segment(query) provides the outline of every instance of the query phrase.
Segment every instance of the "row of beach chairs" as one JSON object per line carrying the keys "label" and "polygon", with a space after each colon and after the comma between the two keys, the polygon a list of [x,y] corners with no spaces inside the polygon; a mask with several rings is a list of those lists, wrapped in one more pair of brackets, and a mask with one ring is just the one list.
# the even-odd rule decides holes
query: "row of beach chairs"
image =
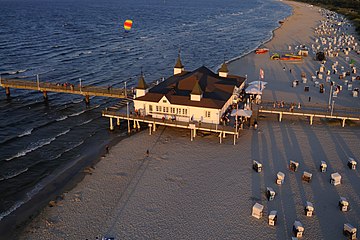
{"label": "row of beach chairs", "polygon": [[[343,233],[351,239],[356,239],[356,235],[357,229],[350,224],[345,222],[343,229]],[[259,219],[263,216],[264,206],[258,203],[254,203],[252,210],[252,216]],[[296,238],[302,237],[304,232],[304,227],[300,221],[295,221],[293,225],[293,231]],[[338,205],[341,211],[345,212],[349,210],[349,204],[348,200],[344,197],[340,197]],[[304,211],[305,215],[309,217],[313,216],[314,212],[314,205],[310,202],[307,201],[304,207]],[[275,227],[277,220],[277,210],[271,210],[268,216],[268,224]],[[341,183],[341,175],[337,172],[330,174],[330,183],[335,186]],[[276,193],[273,188],[267,186],[266,191],[266,196],[269,202],[270,201],[274,200]],[[277,185],[283,185],[285,178],[285,174],[279,171],[276,176],[276,181],[275,181]],[[252,166],[255,171],[259,173],[263,171],[263,164],[253,159],[253,164]],[[290,161],[289,166],[289,170],[295,172],[299,169],[299,163],[294,161]],[[358,163],[352,158],[348,158],[348,168],[355,170]],[[310,182],[312,178],[312,174],[308,172],[304,171],[302,177],[303,181]],[[321,161],[319,169],[320,169],[320,172],[326,172],[327,168],[327,164],[325,161]]]}

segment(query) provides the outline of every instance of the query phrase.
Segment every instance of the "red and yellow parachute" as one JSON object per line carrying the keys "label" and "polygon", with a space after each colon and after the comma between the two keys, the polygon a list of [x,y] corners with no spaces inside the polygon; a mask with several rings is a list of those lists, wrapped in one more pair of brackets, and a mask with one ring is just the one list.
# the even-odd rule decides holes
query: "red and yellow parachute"
{"label": "red and yellow parachute", "polygon": [[127,19],[124,23],[124,27],[125,31],[130,31],[132,27],[133,21],[128,19],[128,21]]}

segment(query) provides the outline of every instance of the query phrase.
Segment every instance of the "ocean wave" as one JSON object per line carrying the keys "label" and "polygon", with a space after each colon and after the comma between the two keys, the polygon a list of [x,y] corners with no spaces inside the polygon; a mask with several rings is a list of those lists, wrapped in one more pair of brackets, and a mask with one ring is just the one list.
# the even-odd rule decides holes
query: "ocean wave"
{"label": "ocean wave", "polygon": [[63,153],[61,153],[59,154],[54,157],[48,160],[51,161],[52,161],[61,157]]}
{"label": "ocean wave", "polygon": [[4,175],[2,179],[5,180],[16,177],[17,176],[29,170],[27,169],[29,168],[26,168],[19,171],[15,171],[7,173],[9,174]]}
{"label": "ocean wave", "polygon": [[233,16],[236,16],[243,15],[243,12],[237,12],[236,13],[232,13],[229,15]]}
{"label": "ocean wave", "polygon": [[89,123],[93,121],[95,119],[90,119],[88,120],[77,125],[77,126],[81,126]]}
{"label": "ocean wave", "polygon": [[16,158],[24,156],[29,153],[38,149],[44,146],[49,144],[56,139],[56,137],[52,137],[54,138],[43,139],[33,144],[30,144],[28,148],[4,160],[8,161],[12,160]]}
{"label": "ocean wave", "polygon": [[12,213],[14,211],[26,202],[20,201],[16,202],[11,208],[10,207],[7,211],[0,213],[0,221],[5,217]]}
{"label": "ocean wave", "polygon": [[69,128],[68,130],[67,130],[56,135],[56,138],[66,134],[71,131],[70,130]]}
{"label": "ocean wave", "polygon": [[4,144],[15,140],[22,137],[29,135],[32,133],[33,129],[29,129],[31,130],[27,130],[20,134],[16,136],[13,136],[6,138],[1,142],[0,143],[0,144]]}
{"label": "ocean wave", "polygon": [[84,100],[82,99],[75,99],[77,100],[72,100],[72,103],[77,104],[82,102]]}
{"label": "ocean wave", "polygon": [[31,191],[27,192],[26,197],[27,195],[27,200],[26,198],[27,202],[29,200],[38,193],[44,188],[44,184],[38,183]]}
{"label": "ocean wave", "polygon": [[13,71],[9,71],[1,72],[1,75],[5,75],[3,76],[10,75],[14,75],[25,72],[28,70],[26,69],[20,69],[22,70]]}
{"label": "ocean wave", "polygon": [[85,112],[85,110],[82,110],[82,111],[75,113],[74,113],[68,116],[71,117],[77,116]]}
{"label": "ocean wave", "polygon": [[58,121],[62,121],[68,118],[68,116],[63,116],[57,119],[55,120]]}
{"label": "ocean wave", "polygon": [[28,135],[30,135],[32,133],[33,129],[32,127],[31,129],[29,129],[18,135],[18,137],[22,137]]}
{"label": "ocean wave", "polygon": [[72,146],[71,147],[71,148],[66,149],[64,152],[64,153],[70,151],[83,144],[84,142],[85,141],[80,141],[80,142]]}

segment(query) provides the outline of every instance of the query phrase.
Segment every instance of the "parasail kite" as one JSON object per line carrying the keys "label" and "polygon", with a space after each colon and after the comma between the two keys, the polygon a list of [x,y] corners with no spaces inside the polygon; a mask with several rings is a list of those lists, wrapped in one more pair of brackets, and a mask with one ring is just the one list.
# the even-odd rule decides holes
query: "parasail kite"
{"label": "parasail kite", "polygon": [[130,31],[131,30],[133,21],[131,20],[126,20],[124,23],[124,28],[126,32]]}

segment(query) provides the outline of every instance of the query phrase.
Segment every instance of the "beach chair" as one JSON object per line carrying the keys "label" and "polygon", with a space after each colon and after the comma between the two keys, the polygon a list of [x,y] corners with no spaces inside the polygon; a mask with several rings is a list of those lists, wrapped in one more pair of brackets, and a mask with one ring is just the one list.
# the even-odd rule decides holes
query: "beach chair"
{"label": "beach chair", "polygon": [[284,183],[285,174],[281,172],[278,172],[277,175],[276,184],[280,185]]}
{"label": "beach chair", "polygon": [[266,195],[269,201],[272,201],[274,198],[276,193],[275,192],[271,187],[267,187]]}
{"label": "beach chair", "polygon": [[268,217],[268,224],[271,226],[275,226],[277,221],[277,211],[273,210],[274,211],[271,211]]}
{"label": "beach chair", "polygon": [[290,161],[289,167],[290,171],[296,172],[299,166],[299,163],[294,161]]}
{"label": "beach chair", "polygon": [[337,172],[333,173],[331,175],[330,183],[335,186],[341,184],[341,175]]}
{"label": "beach chair", "polygon": [[352,93],[353,98],[354,97],[358,97],[359,93],[359,91],[353,90]]}
{"label": "beach chair", "polygon": [[304,209],[305,213],[306,216],[311,217],[313,215],[314,209],[314,208],[312,203],[307,201]]}
{"label": "beach chair", "polygon": [[299,221],[295,221],[293,225],[293,231],[296,237],[298,238],[302,237],[304,232],[304,228],[301,222]]}
{"label": "beach chair", "polygon": [[309,183],[310,182],[312,178],[312,174],[308,172],[304,171],[302,176],[302,180],[303,180]]}
{"label": "beach chair", "polygon": [[261,172],[262,170],[262,164],[259,162],[255,160],[253,160],[253,169],[257,172]]}
{"label": "beach chair", "polygon": [[321,161],[320,168],[320,172],[326,172],[327,168],[327,163],[325,161]]}
{"label": "beach chair", "polygon": [[355,170],[356,168],[357,163],[353,158],[349,157],[348,162],[348,166],[350,169]]}
{"label": "beach chair", "polygon": [[258,203],[255,203],[255,204],[252,209],[252,216],[258,219],[259,219],[263,216],[263,212],[264,206]]}
{"label": "beach chair", "polygon": [[349,209],[349,203],[345,197],[340,197],[339,203],[339,207],[342,212],[347,212]]}
{"label": "beach chair", "polygon": [[344,235],[345,235],[351,239],[353,240],[356,239],[356,235],[357,229],[350,224],[349,223],[345,223],[343,229],[343,231]]}

